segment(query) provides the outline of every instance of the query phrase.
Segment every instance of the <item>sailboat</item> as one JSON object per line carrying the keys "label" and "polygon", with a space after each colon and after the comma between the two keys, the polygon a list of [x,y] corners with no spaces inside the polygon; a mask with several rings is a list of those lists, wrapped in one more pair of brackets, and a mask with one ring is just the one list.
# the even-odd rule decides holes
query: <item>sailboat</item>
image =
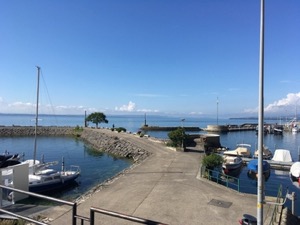
{"label": "sailboat", "polygon": [[80,170],[79,166],[71,166],[70,170],[65,170],[64,164],[64,160],[62,160],[62,170],[60,171],[54,169],[50,167],[54,163],[47,163],[49,164],[41,163],[36,160],[37,144],[37,137],[38,119],[39,91],[39,85],[40,71],[40,67],[37,67],[38,71],[37,84],[37,99],[36,110],[35,127],[34,152],[33,167],[33,171],[29,171],[29,183],[28,187],[30,192],[41,193],[47,193],[66,188],[73,184],[80,174]]}

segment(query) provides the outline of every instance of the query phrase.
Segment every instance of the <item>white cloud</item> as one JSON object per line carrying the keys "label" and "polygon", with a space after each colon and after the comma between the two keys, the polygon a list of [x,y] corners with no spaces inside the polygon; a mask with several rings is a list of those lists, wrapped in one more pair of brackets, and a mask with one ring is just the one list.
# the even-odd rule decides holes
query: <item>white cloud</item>
{"label": "white cloud", "polygon": [[21,102],[15,102],[13,103],[9,103],[11,104],[4,103],[4,109],[3,107],[4,112],[9,113],[31,113],[35,112],[34,110],[36,105],[28,102],[27,103]]}
{"label": "white cloud", "polygon": [[[100,111],[94,108],[90,108],[82,106],[65,106],[61,105],[59,106],[45,105],[39,104],[39,113],[42,114],[68,114],[66,115],[75,114],[84,114],[84,111],[91,112]],[[0,99],[0,113],[14,113],[35,114],[36,110],[36,104],[28,102],[21,102],[21,101],[10,103],[5,102],[3,98],[1,96]]]}
{"label": "white cloud", "polygon": [[[299,103],[300,105],[300,92],[298,93],[288,93],[286,97],[265,106],[264,111],[267,114],[295,114],[296,106],[297,108]],[[244,112],[245,113],[251,114],[258,113],[258,107],[251,109],[245,109]]]}
{"label": "white cloud", "polygon": [[135,108],[136,104],[134,102],[130,101],[129,102],[127,105],[123,105],[120,107],[115,107],[116,112],[117,111],[130,112],[131,112],[135,110]]}
{"label": "white cloud", "polygon": [[150,112],[154,113],[158,113],[159,111],[160,110],[144,109],[136,109],[136,104],[134,102],[130,101],[129,102],[127,105],[123,105],[120,107],[115,107],[115,111],[122,112],[137,112],[150,113]]}
{"label": "white cloud", "polygon": [[273,113],[282,113],[286,112],[295,111],[295,110],[297,106],[300,102],[300,92],[298,93],[290,93],[284,98],[274,102],[265,107],[264,111],[266,112]]}

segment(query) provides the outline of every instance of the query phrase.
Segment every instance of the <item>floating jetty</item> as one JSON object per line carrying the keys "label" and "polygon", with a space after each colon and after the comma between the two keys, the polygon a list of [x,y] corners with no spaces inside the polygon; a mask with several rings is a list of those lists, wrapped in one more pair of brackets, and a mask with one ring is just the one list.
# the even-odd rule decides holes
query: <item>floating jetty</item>
{"label": "floating jetty", "polygon": [[151,126],[145,125],[140,128],[140,129],[144,131],[171,131],[175,130],[179,128],[183,128],[186,131],[199,131],[203,130],[199,127],[167,127],[155,126]]}
{"label": "floating jetty", "polygon": [[[292,165],[295,162],[285,162],[270,160],[265,160],[263,161],[267,161],[270,165],[272,169],[285,170],[289,170]],[[253,159],[254,158],[245,158],[243,157],[242,159],[244,163],[248,164],[249,161]]]}

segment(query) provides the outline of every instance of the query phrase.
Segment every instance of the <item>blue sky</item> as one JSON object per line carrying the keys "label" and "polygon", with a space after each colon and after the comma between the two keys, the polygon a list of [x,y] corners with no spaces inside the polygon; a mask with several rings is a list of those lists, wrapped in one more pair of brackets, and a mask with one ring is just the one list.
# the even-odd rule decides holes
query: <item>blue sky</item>
{"label": "blue sky", "polygon": [[[257,116],[259,72],[259,38],[260,0],[183,0],[102,0],[70,1],[62,0],[44,1],[0,0],[0,113],[34,113],[37,65],[42,67],[40,113],[71,114],[99,111],[109,114],[143,114],[209,116],[214,116],[218,113],[219,117]],[[265,0],[265,75],[264,92],[265,114],[279,116],[294,114],[300,101],[300,0]]]}

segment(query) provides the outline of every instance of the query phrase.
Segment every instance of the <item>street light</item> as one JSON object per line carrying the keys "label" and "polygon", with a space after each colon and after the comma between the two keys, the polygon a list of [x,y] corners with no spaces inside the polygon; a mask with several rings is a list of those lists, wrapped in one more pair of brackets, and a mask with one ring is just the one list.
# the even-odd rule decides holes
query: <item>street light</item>
{"label": "street light", "polygon": [[182,134],[182,150],[184,150],[184,123],[185,119],[184,118],[182,119],[181,120]]}
{"label": "street light", "polygon": [[183,119],[185,118],[181,119],[181,127],[184,128],[183,124],[184,124],[185,119]]}

